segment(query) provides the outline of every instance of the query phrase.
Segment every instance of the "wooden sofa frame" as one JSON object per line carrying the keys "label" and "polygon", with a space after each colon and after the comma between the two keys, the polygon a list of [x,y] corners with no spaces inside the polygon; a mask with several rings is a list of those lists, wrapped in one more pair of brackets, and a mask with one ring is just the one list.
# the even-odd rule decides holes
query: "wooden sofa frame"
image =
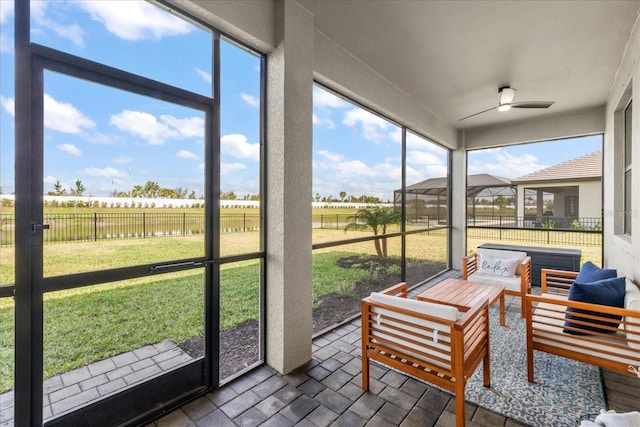
{"label": "wooden sofa frame", "polygon": [[[374,360],[392,368],[450,391],[455,394],[456,410],[456,427],[465,426],[465,406],[464,391],[467,380],[471,377],[479,363],[483,361],[483,386],[490,387],[490,358],[488,301],[472,308],[456,321],[448,320],[385,304],[373,302],[369,297],[362,300],[362,386],[366,392],[369,388],[369,360]],[[407,283],[400,283],[383,291],[384,294],[407,298]],[[385,312],[382,320],[376,310]],[[416,323],[407,321],[407,317],[416,319]],[[438,325],[433,327],[425,326],[425,323]],[[410,346],[401,344],[411,342]]]}
{"label": "wooden sofa frame", "polygon": [[[526,256],[520,264],[520,289],[516,291],[505,289],[505,294],[520,297],[521,299],[521,317],[525,318],[524,299],[526,294],[530,293],[531,287],[531,280],[532,276],[531,267],[531,256]],[[463,258],[462,266],[463,280],[470,280],[467,278],[478,270],[478,254],[474,251]]]}
{"label": "wooden sofa frame", "polygon": [[[527,361],[528,382],[534,382],[534,350],[542,351],[634,376],[629,367],[640,368],[640,333],[624,333],[626,326],[640,327],[640,311],[568,300],[568,291],[579,273],[559,270],[541,269],[541,296],[526,295]],[[583,310],[589,310],[589,314],[572,312],[571,324],[589,326],[612,332],[604,333],[589,331],[587,335],[573,335],[562,330],[577,330],[570,326],[565,326],[565,314],[568,307]],[[598,321],[611,322],[611,318],[602,317],[600,314],[620,315],[622,319],[620,329],[602,325]],[[635,348],[629,346],[630,341]]]}

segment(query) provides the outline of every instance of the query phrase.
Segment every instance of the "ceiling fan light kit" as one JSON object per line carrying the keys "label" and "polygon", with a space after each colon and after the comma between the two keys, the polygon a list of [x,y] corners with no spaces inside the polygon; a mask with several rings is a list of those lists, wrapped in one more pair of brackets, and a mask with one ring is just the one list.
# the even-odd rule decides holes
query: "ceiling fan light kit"
{"label": "ceiling fan light kit", "polygon": [[497,108],[499,112],[504,112],[508,111],[512,108],[535,108],[539,109],[544,108],[549,108],[555,101],[528,101],[512,103],[515,96],[516,90],[508,86],[503,86],[498,88],[498,91],[500,98],[498,105],[494,107],[481,111],[459,119],[459,121],[493,110]]}

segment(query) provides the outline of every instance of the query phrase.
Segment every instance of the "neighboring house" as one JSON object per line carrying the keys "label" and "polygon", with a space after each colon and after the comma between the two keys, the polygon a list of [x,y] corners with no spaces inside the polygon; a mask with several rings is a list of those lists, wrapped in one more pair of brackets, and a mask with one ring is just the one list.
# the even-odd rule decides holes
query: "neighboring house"
{"label": "neighboring house", "polygon": [[[600,222],[602,207],[602,151],[597,151],[592,153],[555,165],[518,178],[512,181],[512,184],[517,186],[517,211],[520,215],[524,215],[525,199],[535,192],[534,198],[536,206],[536,217],[548,216],[570,218],[593,218],[590,222]],[[553,211],[545,210],[545,194],[552,195],[553,205]]]}

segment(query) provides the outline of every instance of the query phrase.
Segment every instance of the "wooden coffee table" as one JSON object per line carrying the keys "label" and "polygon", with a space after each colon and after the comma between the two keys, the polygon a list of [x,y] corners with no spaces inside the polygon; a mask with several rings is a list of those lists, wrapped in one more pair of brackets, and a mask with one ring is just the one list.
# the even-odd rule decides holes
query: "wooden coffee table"
{"label": "wooden coffee table", "polygon": [[418,300],[444,304],[454,306],[464,313],[472,307],[488,299],[490,307],[497,301],[500,300],[500,325],[505,326],[505,301],[504,286],[486,284],[468,281],[460,279],[448,278],[417,295]]}

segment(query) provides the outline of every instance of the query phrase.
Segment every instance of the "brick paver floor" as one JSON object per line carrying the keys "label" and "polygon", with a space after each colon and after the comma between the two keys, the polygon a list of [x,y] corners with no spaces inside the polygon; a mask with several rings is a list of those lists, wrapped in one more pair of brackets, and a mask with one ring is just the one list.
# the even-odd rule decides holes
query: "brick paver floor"
{"label": "brick paver floor", "polygon": [[[370,392],[366,393],[361,389],[360,319],[358,318],[313,339],[313,360],[292,374],[282,375],[266,365],[256,369],[230,383],[183,406],[151,424],[155,427],[202,426],[366,426],[435,426],[442,427],[455,425],[454,399],[448,394],[408,377],[377,365],[371,365]],[[173,343],[165,341],[113,357],[44,381],[45,418],[51,417],[190,361],[190,357]],[[523,424],[475,405],[467,404],[467,427],[519,426]],[[0,427],[13,426],[13,392],[0,395]],[[410,292],[411,298],[446,277],[460,277],[460,272],[452,270]],[[520,300],[507,296],[507,310],[520,312]]]}

